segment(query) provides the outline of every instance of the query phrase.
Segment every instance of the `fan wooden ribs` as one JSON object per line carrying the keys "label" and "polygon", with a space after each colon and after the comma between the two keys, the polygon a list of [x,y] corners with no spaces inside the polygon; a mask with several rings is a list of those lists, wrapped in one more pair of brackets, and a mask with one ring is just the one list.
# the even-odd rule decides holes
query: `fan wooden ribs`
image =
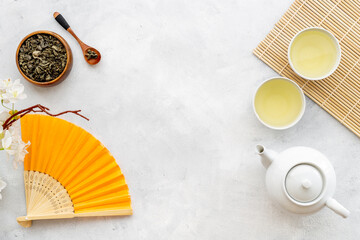
{"label": "fan wooden ribs", "polygon": [[73,204],[69,195],[64,187],[56,180],[47,174],[42,173],[34,171],[24,171],[24,180],[26,196],[27,208],[27,216],[46,215],[68,213],[74,213]]}

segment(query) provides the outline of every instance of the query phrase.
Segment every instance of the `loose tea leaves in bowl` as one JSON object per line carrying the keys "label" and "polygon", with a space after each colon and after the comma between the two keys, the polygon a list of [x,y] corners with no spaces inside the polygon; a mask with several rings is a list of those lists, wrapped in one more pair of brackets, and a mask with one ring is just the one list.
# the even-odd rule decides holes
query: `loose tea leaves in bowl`
{"label": "loose tea leaves in bowl", "polygon": [[67,61],[67,55],[65,47],[57,38],[48,34],[36,34],[26,39],[21,46],[19,50],[18,61],[21,71],[29,78],[35,81],[40,82],[46,82],[51,81],[57,78],[64,71]]}

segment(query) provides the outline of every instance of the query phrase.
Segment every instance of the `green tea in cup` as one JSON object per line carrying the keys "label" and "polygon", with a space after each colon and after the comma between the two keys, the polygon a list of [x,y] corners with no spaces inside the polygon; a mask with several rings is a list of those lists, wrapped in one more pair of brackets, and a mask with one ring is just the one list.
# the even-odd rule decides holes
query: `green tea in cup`
{"label": "green tea in cup", "polygon": [[331,33],[324,29],[320,28],[309,28],[303,30],[296,34],[289,45],[288,54],[288,60],[293,70],[300,76],[309,80],[319,80],[327,77],[333,73],[339,65],[341,56],[341,52],[339,44],[336,38]]}
{"label": "green tea in cup", "polygon": [[303,92],[297,84],[289,79],[279,77],[270,79],[262,83],[258,88],[255,95],[253,105],[255,113],[259,120],[265,125],[274,129],[285,129],[295,125],[299,121],[303,114],[305,109],[305,98]]}

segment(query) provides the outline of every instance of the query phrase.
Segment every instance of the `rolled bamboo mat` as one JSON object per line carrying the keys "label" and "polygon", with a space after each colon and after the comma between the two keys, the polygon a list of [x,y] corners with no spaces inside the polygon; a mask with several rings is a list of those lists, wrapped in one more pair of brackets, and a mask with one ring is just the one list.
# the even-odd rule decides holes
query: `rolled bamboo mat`
{"label": "rolled bamboo mat", "polygon": [[[256,56],[281,75],[297,82],[307,96],[319,105],[358,136],[360,137],[360,38],[360,1],[340,0],[296,0],[291,6],[261,43],[257,47],[253,52]],[[310,27],[321,27],[332,32],[339,42],[342,50],[342,56],[340,64],[337,70],[328,78],[318,81],[312,81],[306,80],[296,75],[291,68],[288,62],[287,51],[289,44],[294,35],[301,30]]]}

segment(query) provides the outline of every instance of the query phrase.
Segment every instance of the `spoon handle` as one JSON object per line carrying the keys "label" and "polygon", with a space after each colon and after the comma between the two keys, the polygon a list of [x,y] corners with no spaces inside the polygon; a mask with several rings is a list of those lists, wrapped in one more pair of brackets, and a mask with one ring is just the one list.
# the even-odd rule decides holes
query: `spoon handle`
{"label": "spoon handle", "polygon": [[60,13],[56,12],[53,15],[56,21],[66,30],[67,30],[71,27],[70,26],[65,19]]}
{"label": "spoon handle", "polygon": [[82,48],[83,48],[84,43],[80,40],[72,30],[70,27],[70,26],[65,19],[60,13],[56,12],[55,11],[53,15],[55,19],[55,20],[66,30],[76,39]]}

